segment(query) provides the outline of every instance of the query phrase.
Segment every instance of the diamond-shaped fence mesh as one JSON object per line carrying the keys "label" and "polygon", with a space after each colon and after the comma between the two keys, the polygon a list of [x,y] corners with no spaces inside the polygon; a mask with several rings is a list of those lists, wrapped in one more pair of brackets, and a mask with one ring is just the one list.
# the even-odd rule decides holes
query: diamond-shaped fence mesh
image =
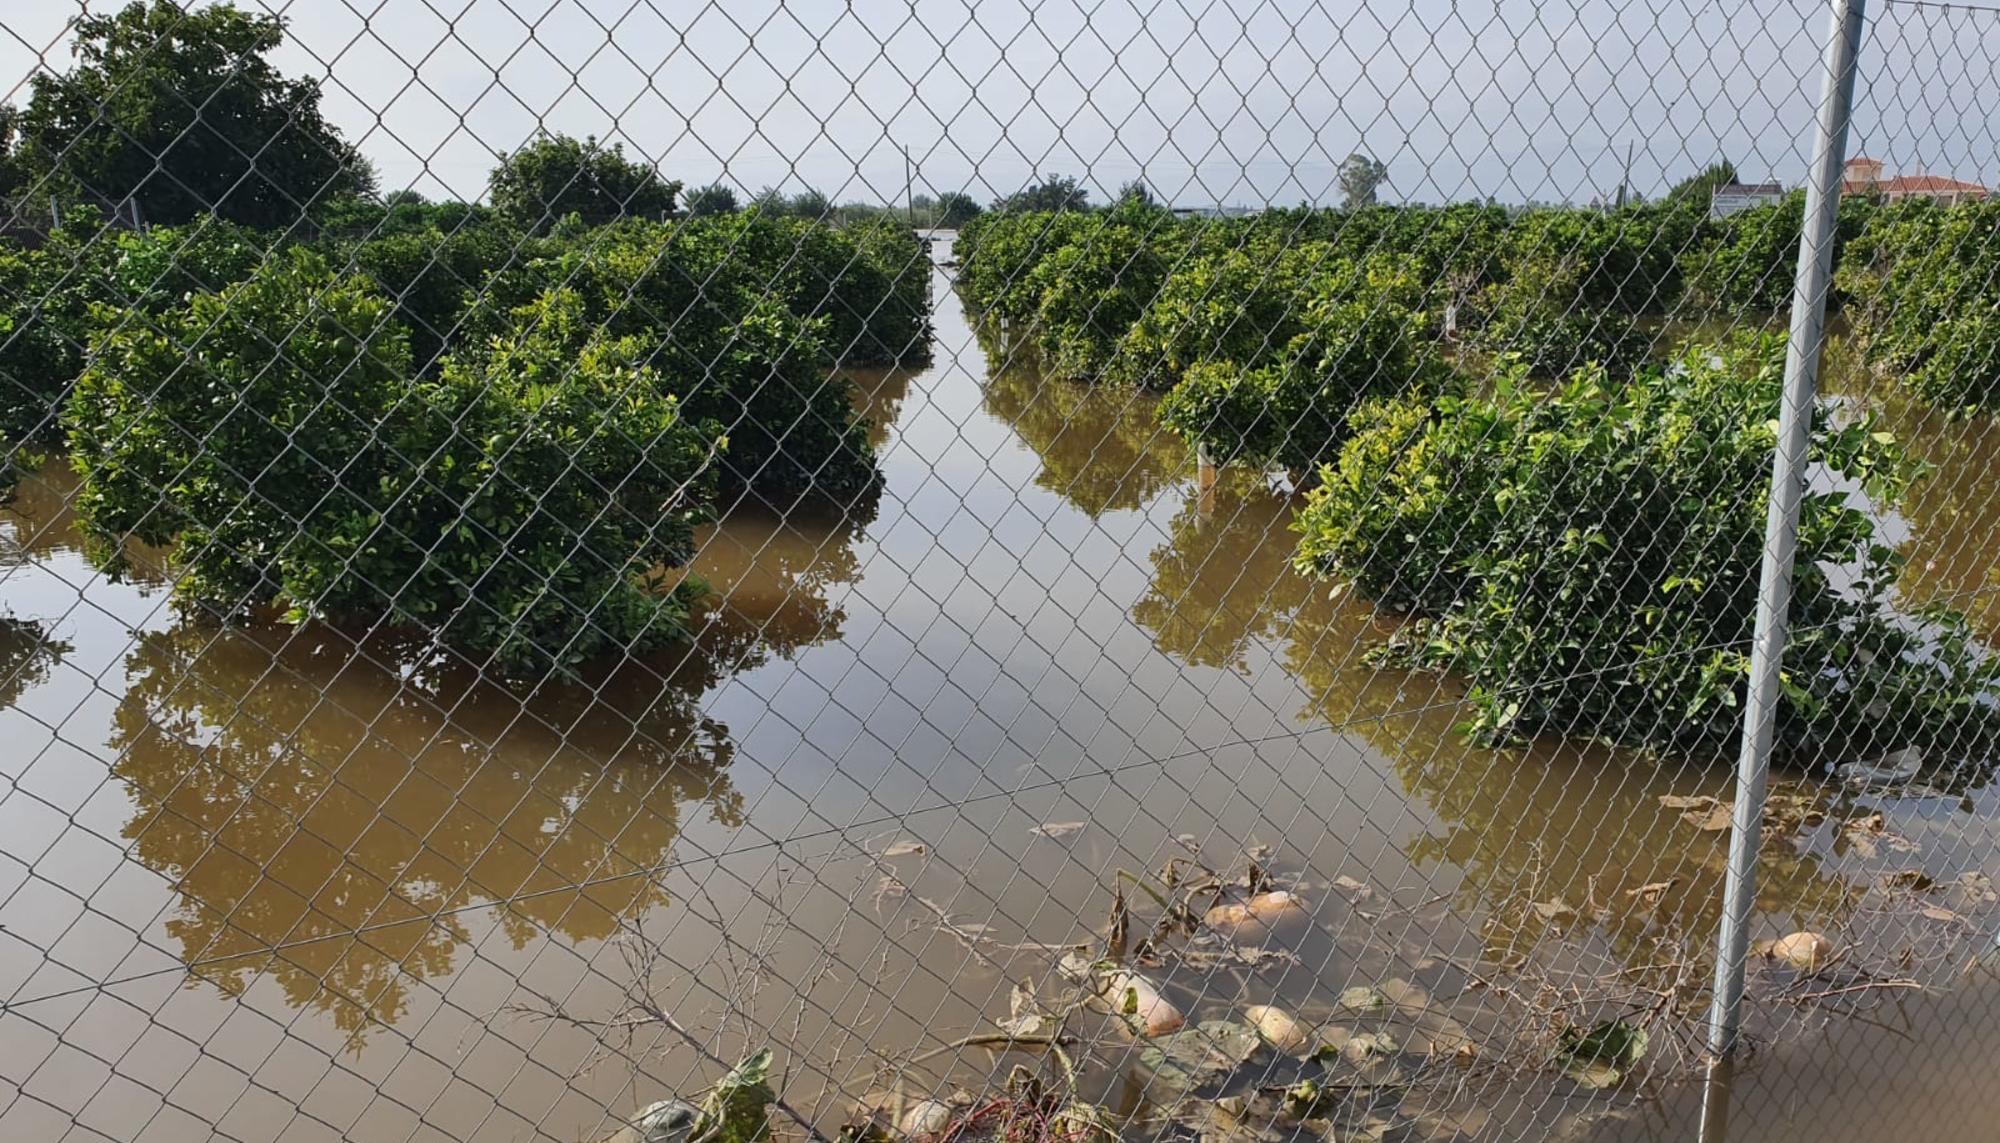
{"label": "diamond-shaped fence mesh", "polygon": [[[1871,4],[1844,107],[1827,46],[1856,0],[1758,2],[677,5],[638,0],[13,4],[0,14],[0,523],[0,1138],[32,1140],[1087,1143],[1118,1138],[1853,1140],[1990,1134],[2000,850],[2000,253],[1999,10],[1956,4]],[[1787,384],[1815,381],[1804,438],[1780,673],[1760,704],[1756,627]],[[1733,829],[1751,823],[1740,1048],[1719,1068],[1709,1053]],[[1737,765],[1751,711],[1770,715],[1762,816],[1738,792]],[[1811,275],[1815,217],[1833,232],[1830,275]]]}

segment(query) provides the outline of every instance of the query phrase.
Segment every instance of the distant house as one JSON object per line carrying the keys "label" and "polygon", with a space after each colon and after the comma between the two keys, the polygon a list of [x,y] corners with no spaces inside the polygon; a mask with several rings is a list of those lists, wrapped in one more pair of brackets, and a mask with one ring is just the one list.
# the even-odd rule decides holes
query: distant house
{"label": "distant house", "polygon": [[1991,193],[1986,186],[1949,177],[1933,175],[1902,175],[1885,177],[1883,162],[1862,155],[1848,161],[1843,172],[1842,194],[1864,194],[1878,196],[1889,203],[1916,198],[1930,199],[1944,206],[1983,200]]}
{"label": "distant house", "polygon": [[1786,190],[1781,183],[1768,182],[1756,184],[1729,183],[1716,187],[1712,196],[1710,214],[1711,219],[1721,219],[1754,207],[1778,203],[1783,199]]}
{"label": "distant house", "polygon": [[1261,212],[1256,207],[1240,205],[1219,205],[1190,207],[1178,206],[1171,208],[1174,215],[1185,218],[1245,218],[1254,216]]}

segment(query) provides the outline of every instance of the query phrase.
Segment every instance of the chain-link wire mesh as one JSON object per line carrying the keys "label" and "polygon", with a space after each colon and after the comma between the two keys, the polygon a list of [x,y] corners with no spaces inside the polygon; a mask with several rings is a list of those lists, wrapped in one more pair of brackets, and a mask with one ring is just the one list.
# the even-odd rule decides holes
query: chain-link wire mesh
{"label": "chain-link wire mesh", "polygon": [[1822,3],[772,5],[497,0],[196,4],[149,0],[0,14],[0,419],[8,442],[0,823],[0,1134],[10,1139],[849,1141],[1121,1138],[1654,1139],[1738,1138],[1982,1137],[1993,1115],[1996,688],[1994,446],[2000,291],[1993,100],[2000,11],[1908,1],[1871,7],[1859,52],[1832,279],[1804,289],[1828,308],[1752,914],[1742,1053],[1730,1075],[1701,1076],[1785,366],[1829,20]]}

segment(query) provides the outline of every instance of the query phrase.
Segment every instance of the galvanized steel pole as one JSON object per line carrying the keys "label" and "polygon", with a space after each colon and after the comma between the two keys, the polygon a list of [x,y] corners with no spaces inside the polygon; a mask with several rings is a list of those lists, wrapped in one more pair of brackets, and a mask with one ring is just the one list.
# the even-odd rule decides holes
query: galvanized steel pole
{"label": "galvanized steel pole", "polygon": [[1718,1058],[1734,1051],[1740,1029],[1744,973],[1769,759],[1773,743],[1801,501],[1821,350],[1853,93],[1856,56],[1864,24],[1864,0],[1833,0],[1815,142],[1807,189],[1790,328],[1750,674],[1708,1040],[1709,1051]]}

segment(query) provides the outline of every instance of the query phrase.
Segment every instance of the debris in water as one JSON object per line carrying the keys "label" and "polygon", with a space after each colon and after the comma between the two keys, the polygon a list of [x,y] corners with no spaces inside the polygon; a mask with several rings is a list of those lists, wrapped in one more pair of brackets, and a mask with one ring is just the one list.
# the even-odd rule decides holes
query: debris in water
{"label": "debris in water", "polygon": [[904,1136],[912,1138],[939,1135],[949,1127],[954,1115],[952,1105],[936,1099],[923,1099],[911,1104],[905,1112],[899,1124],[899,1129]]}
{"label": "debris in water", "polygon": [[1798,931],[1780,938],[1773,943],[1769,955],[1801,971],[1814,972],[1830,963],[1836,951],[1835,943],[1823,934],[1809,931]]}
{"label": "debris in water", "polygon": [[666,1099],[650,1104],[630,1117],[623,1128],[604,1139],[604,1143],[686,1143],[701,1112],[695,1105],[679,1099]]}
{"label": "debris in water", "polygon": [[1869,761],[1847,763],[1835,768],[1835,774],[1848,786],[1863,790],[1893,788],[1906,785],[1915,780],[1923,771],[1925,760],[1924,751],[1918,746],[1908,746]]}
{"label": "debris in water", "polygon": [[1244,1010],[1247,1021],[1262,1039],[1284,1054],[1296,1056],[1303,1055],[1314,1046],[1312,1036],[1306,1027],[1282,1009],[1269,1005],[1251,1005]]}

